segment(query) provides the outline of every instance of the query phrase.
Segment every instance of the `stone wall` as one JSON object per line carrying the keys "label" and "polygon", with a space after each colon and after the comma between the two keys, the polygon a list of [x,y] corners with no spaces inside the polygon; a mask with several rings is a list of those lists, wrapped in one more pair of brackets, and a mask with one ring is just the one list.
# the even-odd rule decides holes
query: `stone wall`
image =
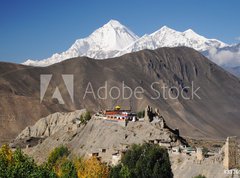
{"label": "stone wall", "polygon": [[238,150],[237,137],[235,136],[231,137],[227,137],[227,139],[225,145],[224,152],[224,156],[223,165],[225,169],[231,169],[238,168],[239,164],[238,166],[238,159],[239,155]]}

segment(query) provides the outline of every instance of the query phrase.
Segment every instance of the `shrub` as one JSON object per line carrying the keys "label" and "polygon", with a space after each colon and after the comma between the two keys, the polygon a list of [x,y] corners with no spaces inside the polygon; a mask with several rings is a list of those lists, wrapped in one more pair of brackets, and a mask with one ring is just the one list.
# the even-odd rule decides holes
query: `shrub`
{"label": "shrub", "polygon": [[144,110],[139,112],[138,111],[137,116],[139,118],[144,118],[145,114],[145,111]]}
{"label": "shrub", "polygon": [[203,146],[202,152],[205,157],[207,157],[208,152],[209,152],[208,148],[204,147]]}
{"label": "shrub", "polygon": [[87,125],[87,122],[91,119],[91,115],[89,111],[88,110],[85,114],[80,116],[80,119],[81,123],[85,125],[86,123]]}

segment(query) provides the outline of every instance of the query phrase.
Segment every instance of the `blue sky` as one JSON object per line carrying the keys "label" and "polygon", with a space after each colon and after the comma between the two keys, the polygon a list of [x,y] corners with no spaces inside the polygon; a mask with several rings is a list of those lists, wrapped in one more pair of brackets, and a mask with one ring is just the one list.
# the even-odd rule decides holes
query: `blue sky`
{"label": "blue sky", "polygon": [[6,61],[20,63],[28,59],[41,59],[49,57],[54,53],[63,51],[69,48],[76,39],[86,37],[96,29],[100,27],[111,19],[116,19],[129,28],[135,33],[140,36],[146,33],[150,33],[158,30],[161,26],[166,25],[176,30],[183,31],[189,28],[200,34],[209,38],[216,38],[227,43],[235,43],[240,42],[236,39],[240,36],[240,24],[239,20],[240,14],[240,0],[222,1],[198,0],[175,0],[170,1],[152,0],[126,0],[110,1],[102,0],[101,1],[65,0],[1,0],[0,5],[0,61]]}

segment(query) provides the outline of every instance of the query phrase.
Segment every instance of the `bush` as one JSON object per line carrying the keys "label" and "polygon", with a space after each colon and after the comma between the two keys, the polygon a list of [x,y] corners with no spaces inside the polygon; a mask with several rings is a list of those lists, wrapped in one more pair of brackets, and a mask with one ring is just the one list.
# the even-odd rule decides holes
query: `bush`
{"label": "bush", "polygon": [[85,114],[85,116],[84,116],[86,121],[89,121],[91,119],[91,115],[89,111],[88,110]]}
{"label": "bush", "polygon": [[85,125],[86,123],[87,125],[87,122],[91,119],[91,115],[89,111],[88,110],[85,114],[80,116],[80,119],[81,123]]}
{"label": "bush", "polygon": [[158,146],[159,145],[155,145],[144,143],[146,144],[140,145],[134,145],[129,149],[121,160],[122,164],[116,166],[112,168],[110,175],[110,177],[116,178],[120,177],[120,178],[124,177],[133,178],[137,177],[139,178],[143,178],[147,177],[151,178],[155,178],[159,177],[164,178],[169,178],[173,177],[171,166],[167,150]]}
{"label": "bush", "polygon": [[204,147],[203,146],[202,152],[205,157],[207,157],[208,152],[209,152],[208,148]]}
{"label": "bush", "polygon": [[144,110],[139,112],[138,111],[137,116],[139,118],[144,118],[145,114],[145,111]]}

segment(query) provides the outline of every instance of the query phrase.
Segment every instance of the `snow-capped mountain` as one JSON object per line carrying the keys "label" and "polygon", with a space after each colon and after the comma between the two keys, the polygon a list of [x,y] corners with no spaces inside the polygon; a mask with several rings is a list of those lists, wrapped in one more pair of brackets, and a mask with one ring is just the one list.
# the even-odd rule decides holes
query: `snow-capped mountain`
{"label": "snow-capped mountain", "polygon": [[149,35],[145,35],[140,38],[131,31],[126,27],[119,22],[115,20],[110,20],[109,22],[98,29],[86,38],[76,40],[74,44],[66,51],[59,54],[55,54],[51,57],[43,60],[36,61],[32,60],[28,60],[22,64],[28,65],[41,66],[46,66],[63,61],[63,60],[75,57],[82,56],[86,56],[97,59],[103,59],[120,56],[124,54],[145,49],[155,49],[161,47],[168,47],[185,46],[193,48],[201,52],[209,50],[213,48],[222,48],[230,46],[218,40],[214,39],[208,39],[204,37],[199,35],[190,29],[183,32],[180,32],[172,29],[165,26],[161,28],[155,32]]}
{"label": "snow-capped mountain", "polygon": [[208,39],[195,33],[193,30],[189,29],[183,32],[180,32],[167,27],[168,26],[163,26],[162,28],[155,32],[149,35],[145,35],[139,39],[134,43],[119,53],[118,55],[121,55],[127,52],[127,53],[137,51],[144,49],[156,49],[160,47],[168,47],[185,46],[193,48],[201,52],[207,50],[214,47],[215,48],[220,48],[225,47],[228,45],[216,39]]}
{"label": "snow-capped mountain", "polygon": [[86,38],[76,40],[74,44],[66,51],[60,54],[56,53],[52,57],[42,60],[36,61],[32,60],[28,60],[22,64],[28,65],[41,66],[46,66],[63,61],[63,60],[75,57],[82,56],[86,56],[97,59],[103,59],[113,57],[121,50],[133,43],[140,38],[136,35],[126,27],[115,20],[111,20],[100,28],[95,31],[89,36]]}

